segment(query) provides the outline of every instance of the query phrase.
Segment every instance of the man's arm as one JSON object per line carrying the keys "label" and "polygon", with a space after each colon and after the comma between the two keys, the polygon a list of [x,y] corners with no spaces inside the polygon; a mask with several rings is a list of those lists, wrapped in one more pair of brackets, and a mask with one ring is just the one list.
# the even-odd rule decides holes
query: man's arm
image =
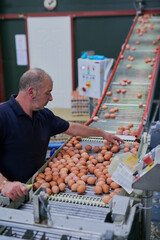
{"label": "man's arm", "polygon": [[0,172],[0,192],[1,192],[3,196],[8,197],[12,200],[15,201],[20,197],[22,197],[22,196],[27,194],[27,189],[24,185],[23,183],[16,181],[12,182],[7,180],[7,178],[5,178]]}
{"label": "man's arm", "polygon": [[98,128],[94,128],[89,126],[87,126],[77,123],[73,123],[71,121],[69,127],[65,133],[72,136],[76,136],[79,135],[83,137],[101,137],[105,139],[113,144],[117,145],[121,142],[123,143],[124,141],[118,137],[113,134],[106,132]]}

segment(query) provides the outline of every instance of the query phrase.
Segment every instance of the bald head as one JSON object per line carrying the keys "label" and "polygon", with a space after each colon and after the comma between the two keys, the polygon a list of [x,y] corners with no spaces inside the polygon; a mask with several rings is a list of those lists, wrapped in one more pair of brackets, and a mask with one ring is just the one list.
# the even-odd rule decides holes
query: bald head
{"label": "bald head", "polygon": [[27,71],[21,76],[19,84],[19,89],[20,91],[24,91],[28,89],[29,87],[33,87],[38,91],[41,87],[43,83],[43,81],[47,78],[51,80],[52,81],[51,77],[44,71],[42,69],[36,68],[32,68],[34,69],[31,69]]}

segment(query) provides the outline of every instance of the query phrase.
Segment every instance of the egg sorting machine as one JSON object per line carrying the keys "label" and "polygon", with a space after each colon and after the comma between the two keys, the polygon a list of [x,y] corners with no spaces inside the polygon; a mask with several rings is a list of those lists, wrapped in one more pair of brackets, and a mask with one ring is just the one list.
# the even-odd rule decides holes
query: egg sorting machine
{"label": "egg sorting machine", "polygon": [[[0,208],[0,239],[93,239],[141,239],[141,220],[138,213],[136,214],[137,210],[142,211],[138,208],[141,198],[136,192],[128,196],[123,189],[113,197],[109,204],[104,204],[100,196],[93,194],[93,187],[89,186],[83,196],[72,192],[67,187],[65,193],[55,194],[49,197],[44,193],[44,189],[39,189],[34,194],[32,189],[29,190],[29,195],[14,203],[2,196],[0,198],[1,207]],[[141,44],[135,46],[136,50],[132,47],[127,50],[127,44],[134,45],[137,37],[136,28],[140,28],[142,17],[136,17],[133,25],[118,59],[113,72],[100,101],[100,103],[89,122],[87,123],[94,127],[99,127],[107,131],[116,132],[119,125],[123,125],[132,122],[134,123],[135,136],[129,135],[121,135],[125,141],[132,143],[137,138],[141,141],[138,153],[138,158],[143,158],[149,143],[148,137],[143,138],[142,134],[151,102],[153,89],[156,75],[159,58],[159,52],[153,53],[155,46],[152,42],[158,37],[159,31],[160,16],[153,16],[146,20],[145,24],[152,27],[147,34],[139,37]],[[114,97],[117,97],[115,90],[124,77],[132,81],[132,83],[122,87],[127,89],[127,94],[119,96],[119,102],[115,103],[111,101],[111,96],[106,95],[106,91],[112,91]],[[105,119],[101,106],[106,104],[109,108],[118,107],[119,111],[114,119]],[[92,138],[82,139],[83,148],[87,143],[93,146],[97,145],[101,146],[103,143],[102,139]],[[135,97],[137,88],[142,91],[143,108],[138,108],[139,100]],[[155,59],[155,64],[154,69],[148,63],[144,63],[144,59],[148,58]],[[36,176],[39,172],[43,172],[48,163],[48,161],[35,175],[27,184],[33,183]],[[128,69],[126,66],[130,60],[127,59],[128,55],[134,56],[135,60],[131,63],[132,67]],[[93,121],[94,116],[98,116],[99,121]],[[123,146],[120,146],[120,153],[123,152]],[[61,149],[60,149],[52,156],[55,157]],[[148,75],[152,75],[152,79],[148,78]],[[158,42],[155,43],[157,48]],[[124,58],[121,58],[122,54]]]}

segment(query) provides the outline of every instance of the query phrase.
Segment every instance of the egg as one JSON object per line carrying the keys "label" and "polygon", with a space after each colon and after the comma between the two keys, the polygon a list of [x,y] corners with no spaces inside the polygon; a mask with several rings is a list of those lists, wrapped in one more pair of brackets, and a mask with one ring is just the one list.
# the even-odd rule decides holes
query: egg
{"label": "egg", "polygon": [[50,183],[46,182],[44,183],[42,183],[41,186],[42,187],[50,188]]}
{"label": "egg", "polygon": [[93,119],[93,121],[98,121],[99,119],[99,117],[98,116],[94,116]]}
{"label": "egg", "polygon": [[116,89],[116,92],[119,93],[121,92],[121,89]]}
{"label": "egg", "polygon": [[65,183],[60,183],[59,185],[59,189],[60,191],[64,191],[66,187]]}
{"label": "egg", "polygon": [[107,184],[103,184],[102,187],[103,192],[107,194],[109,191],[109,186]]}
{"label": "egg", "polygon": [[120,146],[118,145],[116,145],[112,147],[111,150],[113,153],[117,153],[120,149]]}
{"label": "egg", "polygon": [[120,59],[124,59],[124,56],[122,55],[120,55]]}
{"label": "egg", "polygon": [[126,67],[127,68],[129,69],[133,67],[132,66],[131,64],[127,64]]}
{"label": "egg", "polygon": [[82,149],[82,144],[78,143],[80,144],[77,144],[76,143],[75,148],[79,150],[80,149]]}
{"label": "egg", "polygon": [[115,97],[113,99],[114,102],[118,102],[119,100],[119,98]]}
{"label": "egg", "polygon": [[118,130],[117,129],[116,134],[121,135],[123,135],[123,130]]}
{"label": "egg", "polygon": [[114,119],[116,116],[115,114],[110,114],[110,118]]}
{"label": "egg", "polygon": [[126,93],[126,89],[122,89],[121,91],[124,95]]}
{"label": "egg", "polygon": [[108,204],[111,199],[111,196],[107,195],[102,197],[102,201],[106,204]]}
{"label": "egg", "polygon": [[36,190],[41,186],[41,183],[37,182],[36,181],[33,185],[33,189]]}
{"label": "egg", "polygon": [[87,179],[87,183],[90,185],[94,185],[96,181],[96,178],[92,177],[90,177]]}
{"label": "egg", "polygon": [[103,105],[102,108],[103,110],[107,110],[105,109],[109,108],[105,105]]}
{"label": "egg", "polygon": [[138,45],[140,44],[140,41],[137,41],[135,42],[137,46]]}
{"label": "egg", "polygon": [[88,151],[92,150],[92,146],[91,145],[87,145],[86,144],[85,149]]}
{"label": "egg", "polygon": [[107,96],[111,96],[112,94],[111,90],[110,92],[109,90],[106,94]]}
{"label": "egg", "polygon": [[127,130],[124,130],[123,134],[126,135],[130,135],[130,130],[126,129]]}
{"label": "egg", "polygon": [[97,194],[102,194],[103,191],[101,186],[97,185],[94,187],[94,192]]}
{"label": "egg", "polygon": [[125,146],[123,151],[125,152],[129,152],[130,150],[130,149],[126,147]]}
{"label": "egg", "polygon": [[96,153],[100,150],[99,146],[94,146],[93,151],[94,149],[95,154]]}
{"label": "egg", "polygon": [[128,43],[126,46],[127,51],[128,50],[130,50],[130,45]]}
{"label": "egg", "polygon": [[45,177],[45,181],[48,182],[50,182],[52,179],[52,175],[46,175]]}
{"label": "egg", "polygon": [[131,145],[128,143],[124,143],[124,148],[129,148],[130,150]]}
{"label": "egg", "polygon": [[109,176],[107,179],[107,184],[109,184],[110,185],[113,181]]}
{"label": "egg", "polygon": [[52,188],[52,192],[55,194],[59,193],[59,187],[57,186],[53,186]]}
{"label": "egg", "polygon": [[106,113],[105,112],[104,116],[106,119],[110,118],[110,114]]}
{"label": "egg", "polygon": [[141,108],[143,107],[143,103],[139,103],[138,107],[139,105],[139,108]]}
{"label": "egg", "polygon": [[137,96],[137,98],[142,98],[142,94],[140,93],[138,93]]}
{"label": "egg", "polygon": [[46,193],[49,195],[51,195],[51,189],[50,188],[46,188]]}
{"label": "egg", "polygon": [[45,174],[44,173],[40,173],[39,172],[38,177],[40,177],[44,179],[45,178]]}
{"label": "egg", "polygon": [[85,192],[86,190],[86,185],[81,184],[83,185],[78,185],[77,188],[77,192],[81,194]]}
{"label": "egg", "polygon": [[120,187],[118,183],[117,185],[117,183],[113,181],[110,185],[112,189],[115,189]]}

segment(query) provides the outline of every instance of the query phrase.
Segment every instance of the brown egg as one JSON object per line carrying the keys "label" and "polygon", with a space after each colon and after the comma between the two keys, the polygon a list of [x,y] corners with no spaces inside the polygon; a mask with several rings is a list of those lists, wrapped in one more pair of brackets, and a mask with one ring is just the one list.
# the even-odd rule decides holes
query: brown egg
{"label": "brown egg", "polygon": [[87,145],[86,144],[85,149],[88,151],[92,150],[92,146],[91,145]]}
{"label": "brown egg", "polygon": [[107,184],[109,184],[110,185],[113,181],[109,176],[107,179]]}
{"label": "brown egg", "polygon": [[110,114],[106,113],[105,112],[104,116],[106,119],[110,118]]}
{"label": "brown egg", "polygon": [[59,189],[60,191],[64,191],[66,187],[67,186],[63,183],[60,183],[59,185]]}
{"label": "brown egg", "polygon": [[47,182],[43,183],[42,182],[41,187],[43,187],[50,188],[50,184]]}
{"label": "brown egg", "polygon": [[111,96],[112,94],[111,90],[110,92],[109,90],[106,94],[107,96]]}
{"label": "brown egg", "polygon": [[139,108],[142,108],[143,107],[143,103],[139,103]]}
{"label": "brown egg", "polygon": [[115,97],[113,99],[114,102],[118,102],[119,100],[119,98]]}
{"label": "brown egg", "polygon": [[131,132],[130,130],[130,134],[133,136],[136,136],[137,135],[137,131],[133,130]]}
{"label": "brown egg", "polygon": [[117,185],[117,183],[113,181],[110,185],[112,189],[115,189],[120,187],[118,183]]}
{"label": "brown egg", "polygon": [[119,93],[121,92],[121,89],[117,89],[116,92]]}
{"label": "brown egg", "polygon": [[38,182],[35,182],[33,185],[33,189],[36,190],[42,185]]}
{"label": "brown egg", "polygon": [[49,195],[51,195],[51,189],[50,188],[46,188],[46,193]]}
{"label": "brown egg", "polygon": [[77,190],[78,185],[79,184],[75,183],[71,186],[71,190],[74,192],[78,191]]}
{"label": "brown egg", "polygon": [[128,50],[130,50],[130,45],[128,43],[126,46],[127,51]]}
{"label": "brown egg", "polygon": [[137,98],[142,98],[142,94],[140,93],[138,93],[137,96]]}
{"label": "brown egg", "polygon": [[83,185],[78,185],[77,190],[77,192],[81,194],[85,192],[86,190],[86,185],[82,184]]}
{"label": "brown egg", "polygon": [[92,177],[90,177],[87,179],[87,183],[90,185],[94,185],[96,181],[96,178]]}
{"label": "brown egg", "polygon": [[103,105],[102,108],[103,110],[107,110],[105,109],[109,108],[105,105]]}
{"label": "brown egg", "polygon": [[125,152],[129,152],[131,150],[129,148],[125,147],[123,151]]}
{"label": "brown egg", "polygon": [[57,186],[53,186],[52,188],[52,192],[55,194],[59,193],[59,187]]}
{"label": "brown egg", "polygon": [[53,181],[51,181],[50,184],[51,187],[57,185],[57,182]]}
{"label": "brown egg", "polygon": [[130,150],[131,145],[130,144],[126,142],[125,144],[124,142],[124,148],[129,148]]}
{"label": "brown egg", "polygon": [[139,45],[140,43],[140,41],[136,41],[136,45]]}
{"label": "brown egg", "polygon": [[44,179],[45,178],[45,174],[44,173],[40,173],[39,172],[38,177],[40,177]]}
{"label": "brown egg", "polygon": [[136,156],[137,154],[137,150],[134,148],[132,148],[130,152]]}
{"label": "brown egg", "polygon": [[152,79],[152,75],[148,75],[148,78],[151,79]]}
{"label": "brown egg", "polygon": [[75,147],[77,149],[82,149],[82,145],[79,143],[80,144],[76,144]]}
{"label": "brown egg", "polygon": [[123,134],[123,130],[118,130],[117,129],[116,134],[121,135]]}
{"label": "brown egg", "polygon": [[109,186],[107,184],[103,184],[105,185],[102,185],[102,188],[103,192],[107,194],[109,191]]}
{"label": "brown egg", "polygon": [[45,177],[45,181],[48,182],[50,182],[52,179],[52,175],[46,175]]}
{"label": "brown egg", "polygon": [[132,66],[131,64],[127,64],[129,65],[125,65],[127,66],[125,67],[129,69],[133,67]]}
{"label": "brown egg", "polygon": [[104,157],[102,156],[97,156],[97,161],[101,163],[102,162],[104,161]]}
{"label": "brown egg", "polygon": [[110,114],[110,118],[114,119],[116,116],[115,114]]}
{"label": "brown egg", "polygon": [[102,194],[103,190],[102,192],[102,187],[98,185],[97,184],[94,188],[94,192],[97,194]]}
{"label": "brown egg", "polygon": [[111,149],[111,150],[113,153],[117,153],[120,149],[120,146],[118,145],[114,145]]}
{"label": "brown egg", "polygon": [[99,146],[94,146],[94,148],[93,149],[96,154],[99,150],[100,149]]}
{"label": "brown egg", "polygon": [[111,196],[107,195],[102,197],[102,201],[106,204],[108,204],[111,199]]}
{"label": "brown egg", "polygon": [[125,57],[122,55],[120,55],[120,59],[123,59]]}
{"label": "brown egg", "polygon": [[70,187],[76,182],[72,179],[70,179],[68,182],[68,186]]}
{"label": "brown egg", "polygon": [[128,126],[130,128],[134,126],[134,124],[133,123],[129,123]]}
{"label": "brown egg", "polygon": [[126,89],[122,89],[121,91],[124,95],[126,93]]}
{"label": "brown egg", "polygon": [[116,111],[114,109],[110,109],[109,111],[110,113],[114,113]]}
{"label": "brown egg", "polygon": [[106,161],[110,160],[111,157],[110,154],[106,153],[104,156],[104,158]]}

